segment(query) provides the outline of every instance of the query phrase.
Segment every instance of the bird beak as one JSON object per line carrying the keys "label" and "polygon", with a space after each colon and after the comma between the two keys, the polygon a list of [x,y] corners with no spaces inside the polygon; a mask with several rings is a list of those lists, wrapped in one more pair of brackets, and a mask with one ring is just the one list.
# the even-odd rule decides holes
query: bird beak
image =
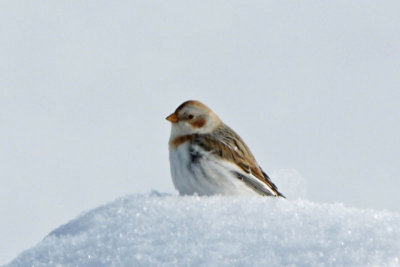
{"label": "bird beak", "polygon": [[179,121],[177,115],[174,113],[173,113],[167,117],[166,116],[166,120],[167,120],[173,123],[177,123]]}

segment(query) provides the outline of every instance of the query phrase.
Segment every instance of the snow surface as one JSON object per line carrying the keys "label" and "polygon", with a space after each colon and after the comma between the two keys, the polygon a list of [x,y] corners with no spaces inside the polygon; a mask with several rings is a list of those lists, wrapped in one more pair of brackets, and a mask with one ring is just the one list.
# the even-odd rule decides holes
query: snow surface
{"label": "snow surface", "polygon": [[22,253],[7,266],[153,266],[157,265],[180,266],[349,266],[400,266],[400,214],[392,212],[349,208],[341,204],[319,204],[304,200],[289,200],[255,197],[224,197],[220,196],[206,197],[188,196],[184,197],[153,192],[153,193],[127,196],[83,214],[52,232],[34,247]]}

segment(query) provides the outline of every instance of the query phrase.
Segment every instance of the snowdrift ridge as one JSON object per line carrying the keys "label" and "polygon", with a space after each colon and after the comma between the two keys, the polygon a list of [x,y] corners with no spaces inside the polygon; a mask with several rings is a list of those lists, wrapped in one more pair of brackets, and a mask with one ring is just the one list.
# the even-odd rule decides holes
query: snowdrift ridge
{"label": "snowdrift ridge", "polygon": [[343,266],[400,265],[400,215],[392,212],[348,208],[340,204],[319,204],[303,200],[294,201],[256,197],[252,198],[238,197],[183,197],[153,192],[145,195],[133,195],[118,199],[113,202],[83,214],[75,219],[53,231],[37,245],[18,256],[9,266],[52,266],[60,264],[66,266],[138,266],[171,265],[266,266],[294,265],[299,266]]}

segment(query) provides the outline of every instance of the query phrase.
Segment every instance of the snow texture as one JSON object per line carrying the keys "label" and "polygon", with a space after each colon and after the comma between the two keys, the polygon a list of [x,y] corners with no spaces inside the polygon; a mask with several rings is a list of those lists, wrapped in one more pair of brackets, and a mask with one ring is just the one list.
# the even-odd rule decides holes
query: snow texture
{"label": "snow texture", "polygon": [[290,200],[256,197],[224,197],[220,196],[206,197],[186,196],[184,197],[153,192],[149,194],[127,196],[83,214],[77,218],[53,231],[36,246],[22,253],[7,266],[378,266],[398,266],[400,255],[400,214],[384,211],[353,209],[340,204],[319,204],[300,199]]}

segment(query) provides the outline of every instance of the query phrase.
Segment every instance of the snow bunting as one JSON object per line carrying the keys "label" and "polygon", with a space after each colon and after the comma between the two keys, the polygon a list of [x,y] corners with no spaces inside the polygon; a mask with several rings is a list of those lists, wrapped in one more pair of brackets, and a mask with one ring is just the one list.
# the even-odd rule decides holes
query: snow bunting
{"label": "snow bunting", "polygon": [[239,136],[231,128],[224,124],[216,114],[207,106],[197,101],[192,100],[183,103],[170,115],[166,119],[172,123],[171,134],[169,142],[169,154],[172,179],[175,187],[181,195],[189,195],[193,194],[204,195],[212,195],[216,194],[227,195],[250,195],[256,193],[267,196],[279,196],[284,197],[278,190],[266,173],[259,166],[250,150]]}

